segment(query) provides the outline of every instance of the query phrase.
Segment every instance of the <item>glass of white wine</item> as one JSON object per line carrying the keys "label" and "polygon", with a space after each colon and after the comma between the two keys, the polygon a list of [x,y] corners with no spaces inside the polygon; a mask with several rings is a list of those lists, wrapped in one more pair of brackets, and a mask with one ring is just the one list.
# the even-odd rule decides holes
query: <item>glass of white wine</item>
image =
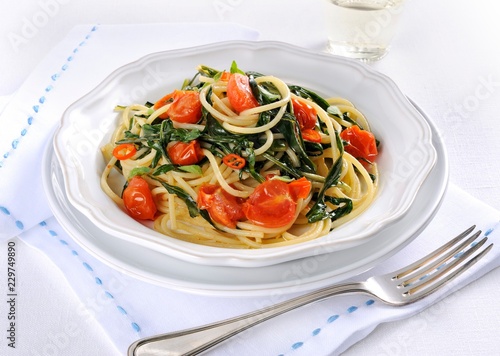
{"label": "glass of white wine", "polygon": [[388,52],[397,27],[404,3],[404,0],[324,0],[328,38],[327,52],[364,61],[375,61],[380,59],[385,56]]}

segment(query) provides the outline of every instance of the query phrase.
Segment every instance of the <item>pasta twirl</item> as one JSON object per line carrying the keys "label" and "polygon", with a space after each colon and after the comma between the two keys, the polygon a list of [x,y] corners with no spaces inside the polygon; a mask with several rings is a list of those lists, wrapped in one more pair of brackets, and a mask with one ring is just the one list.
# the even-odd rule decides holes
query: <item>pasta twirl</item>
{"label": "pasta twirl", "polygon": [[[166,235],[194,243],[227,248],[253,248],[274,247],[298,243],[318,238],[361,214],[375,199],[378,181],[376,158],[378,142],[370,130],[368,120],[345,98],[324,98],[310,89],[286,83],[278,77],[252,72],[242,72],[233,61],[230,71],[220,71],[200,64],[196,77],[154,103],[134,104],[116,109],[122,113],[119,123],[109,143],[101,148],[107,164],[101,178],[102,189],[135,219],[152,218],[154,229]],[[113,191],[108,183],[110,173],[115,168],[127,181],[122,192]]]}

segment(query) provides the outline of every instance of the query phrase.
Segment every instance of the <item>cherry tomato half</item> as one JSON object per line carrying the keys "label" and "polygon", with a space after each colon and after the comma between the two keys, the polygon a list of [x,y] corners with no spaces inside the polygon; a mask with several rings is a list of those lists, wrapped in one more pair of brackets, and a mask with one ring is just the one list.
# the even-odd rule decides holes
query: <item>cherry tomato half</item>
{"label": "cherry tomato half", "polygon": [[197,203],[199,208],[207,210],[212,220],[225,226],[232,228],[236,228],[236,222],[245,218],[242,209],[242,205],[243,199],[234,196],[230,194],[217,185],[211,184],[207,184],[200,187],[198,194],[198,198]]}
{"label": "cherry tomato half", "polygon": [[292,98],[292,103],[294,114],[298,121],[300,126],[301,130],[306,129],[312,129],[316,126],[317,120],[317,113],[315,109],[310,105],[303,101],[299,101],[297,98]]}
{"label": "cherry tomato half", "polygon": [[169,118],[173,121],[181,123],[197,123],[200,119],[202,115],[202,105],[200,101],[198,92],[194,91],[175,90],[175,91],[165,96],[156,102],[153,108],[156,110],[170,103],[169,109],[159,117],[163,119]]}
{"label": "cherry tomato half", "polygon": [[344,149],[356,158],[362,158],[372,162],[377,158],[378,152],[374,135],[370,132],[365,130],[360,129],[358,125],[354,125],[345,129],[341,132],[340,136],[347,144]]}
{"label": "cherry tomato half", "polygon": [[311,190],[312,185],[310,181],[309,181],[304,177],[301,178],[293,181],[289,183],[288,184],[289,189],[291,195],[294,200],[303,199],[305,199],[309,194]]}
{"label": "cherry tomato half", "polygon": [[180,141],[168,146],[167,149],[168,154],[173,164],[180,165],[192,165],[198,163],[204,156],[200,145],[197,140],[193,140],[187,143]]}
{"label": "cherry tomato half", "polygon": [[141,176],[134,176],[129,183],[123,192],[123,199],[125,207],[129,215],[135,219],[148,220],[153,220],[157,209],[148,184]]}
{"label": "cherry tomato half", "polygon": [[301,132],[304,140],[316,143],[320,143],[321,141],[321,136],[319,132],[313,129],[303,129]]}
{"label": "cherry tomato half", "polygon": [[225,165],[233,169],[236,169],[238,170],[243,169],[246,163],[245,159],[237,154],[232,153],[227,155],[222,159],[222,160]]}
{"label": "cherry tomato half", "polygon": [[231,75],[231,73],[226,71],[224,71],[221,73],[220,80],[223,81],[227,82],[229,79]]}
{"label": "cherry tomato half", "polygon": [[286,225],[292,222],[294,218],[296,210],[296,202],[291,196],[288,184],[280,180],[267,180],[258,186],[243,205],[243,211],[246,217],[255,224],[261,226],[270,228],[281,227]]}
{"label": "cherry tomato half", "polygon": [[113,156],[117,158],[119,160],[125,160],[131,158],[137,151],[135,145],[129,143],[125,143],[117,146],[113,149]]}
{"label": "cherry tomato half", "polygon": [[252,92],[249,82],[249,78],[245,75],[238,73],[233,73],[229,78],[227,86],[227,97],[232,107],[238,114],[245,110],[247,110],[258,106],[259,105],[257,101]]}

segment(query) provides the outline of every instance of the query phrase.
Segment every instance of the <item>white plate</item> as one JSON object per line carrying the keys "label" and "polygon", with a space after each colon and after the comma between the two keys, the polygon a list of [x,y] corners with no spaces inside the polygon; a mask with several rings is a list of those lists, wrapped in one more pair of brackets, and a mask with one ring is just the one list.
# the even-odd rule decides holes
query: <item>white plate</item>
{"label": "white plate", "polygon": [[418,192],[414,203],[405,216],[386,229],[376,234],[364,244],[344,250],[265,267],[248,268],[205,266],[176,259],[151,249],[108,234],[97,227],[83,214],[69,204],[64,188],[63,178],[59,163],[50,144],[44,157],[43,168],[43,181],[51,209],[62,227],[88,252],[111,267],[133,277],[162,286],[205,295],[234,296],[269,295],[269,293],[285,293],[300,292],[321,287],[352,277],[369,269],[393,255],[413,240],[429,224],[441,203],[448,183],[448,162],[443,143],[433,124],[429,121],[434,134],[433,141],[438,157],[436,165]]}
{"label": "white plate", "polygon": [[[259,267],[344,249],[370,241],[372,235],[400,219],[409,209],[420,187],[435,164],[436,152],[432,144],[431,130],[425,119],[411,104],[391,79],[360,63],[340,57],[321,54],[286,44],[274,42],[237,42],[220,43],[199,47],[152,54],[117,70],[95,89],[68,108],[63,117],[61,126],[55,136],[55,152],[60,162],[68,201],[102,230],[111,235],[185,261],[209,265],[249,267]],[[312,241],[285,247],[252,250],[215,248],[191,243],[168,237],[132,219],[100,189],[100,175],[106,165],[99,150],[113,130],[118,116],[113,111],[114,105],[156,100],[180,85],[185,78],[191,78],[200,63],[219,69],[229,69],[232,60],[236,60],[240,68],[277,76],[290,83],[301,85],[326,96],[341,96],[349,99],[366,115],[376,136],[382,143],[381,153],[377,159],[380,173],[379,188],[376,198],[366,211],[354,220],[335,229],[327,235]]]}

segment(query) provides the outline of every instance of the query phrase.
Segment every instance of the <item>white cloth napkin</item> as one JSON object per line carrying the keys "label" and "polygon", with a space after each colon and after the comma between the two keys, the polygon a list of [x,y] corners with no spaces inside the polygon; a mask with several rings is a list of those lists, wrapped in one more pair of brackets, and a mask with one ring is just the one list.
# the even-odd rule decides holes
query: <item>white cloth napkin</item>
{"label": "white cloth napkin", "polygon": [[[41,250],[59,267],[82,302],[79,314],[89,318],[96,317],[122,354],[132,342],[141,337],[192,327],[251,311],[269,303],[270,297],[228,298],[190,294],[146,283],[112,269],[86,252],[60,226],[49,210],[40,180],[41,156],[62,113],[69,104],[90,90],[115,68],[151,52],[231,39],[258,39],[258,34],[252,30],[228,24],[166,24],[161,25],[123,26],[81,26],[74,29],[40,64],[24,84],[16,93],[0,116],[0,120],[11,123],[0,135],[0,238],[7,239],[17,235],[27,243]],[[249,331],[213,351],[216,355],[287,355],[325,355],[338,354],[368,334],[380,323],[407,317],[419,312],[441,298],[498,266],[500,249],[496,246],[474,269],[440,292],[413,305],[401,308],[388,307],[368,297],[360,295],[340,296],[279,317]],[[432,222],[417,239],[397,254],[377,267],[358,278],[363,279],[373,274],[384,273],[404,265],[431,250],[472,224],[476,224],[487,233],[492,241],[498,240],[499,233],[497,227],[500,213],[478,201],[452,185],[448,190],[443,205]],[[82,80],[74,80],[77,72],[89,74]],[[165,38],[164,33],[177,34]]]}

